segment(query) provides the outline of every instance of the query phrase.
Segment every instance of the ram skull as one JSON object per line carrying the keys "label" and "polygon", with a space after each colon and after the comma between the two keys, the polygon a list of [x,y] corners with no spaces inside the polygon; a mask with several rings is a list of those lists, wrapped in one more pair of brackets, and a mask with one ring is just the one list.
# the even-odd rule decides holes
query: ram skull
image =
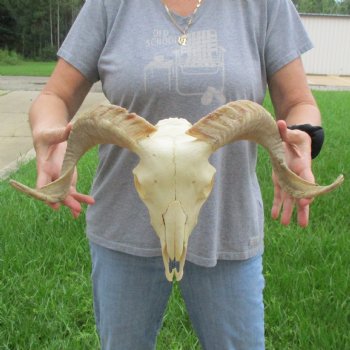
{"label": "ram skull", "polygon": [[69,137],[60,177],[55,181],[39,189],[32,189],[15,181],[10,181],[13,187],[37,199],[51,203],[62,202],[68,194],[75,166],[84,153],[97,144],[112,144],[129,149],[139,156],[140,161],[133,171],[135,187],[141,199],[148,209],[151,223],[160,240],[166,278],[171,282],[174,277],[178,280],[182,279],[189,236],[196,225],[200,210],[210,194],[214,183],[215,168],[207,161],[211,154],[224,145],[239,140],[248,140],[261,144],[270,154],[272,165],[282,189],[296,198],[311,198],[331,191],[343,183],[343,175],[339,176],[331,185],[321,186],[305,181],[290,170],[286,164],[282,141],[274,118],[262,106],[250,101],[236,101],[224,105],[192,125],[185,119],[172,118],[161,120],[154,126],[134,113],[129,113],[126,109],[112,105],[102,105],[76,118],[73,122],[72,130]]}

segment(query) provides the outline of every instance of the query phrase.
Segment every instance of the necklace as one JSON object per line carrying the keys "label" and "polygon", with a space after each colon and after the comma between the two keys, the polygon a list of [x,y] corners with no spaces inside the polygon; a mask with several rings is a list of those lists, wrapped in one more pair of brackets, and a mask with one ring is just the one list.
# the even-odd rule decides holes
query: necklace
{"label": "necklace", "polygon": [[187,44],[188,38],[188,31],[193,22],[193,20],[200,6],[201,6],[202,0],[197,0],[197,4],[196,7],[193,12],[189,18],[185,27],[183,28],[177,23],[173,15],[168,7],[163,0],[163,4],[170,19],[175,26],[181,33],[181,35],[179,36],[177,41],[179,45],[185,46]]}

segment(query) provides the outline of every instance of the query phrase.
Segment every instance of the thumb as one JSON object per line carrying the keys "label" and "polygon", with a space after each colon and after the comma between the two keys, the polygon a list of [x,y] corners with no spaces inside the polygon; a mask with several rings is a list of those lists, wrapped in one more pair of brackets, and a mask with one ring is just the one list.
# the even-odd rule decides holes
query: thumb
{"label": "thumb", "polygon": [[42,141],[48,145],[52,145],[57,144],[63,142],[67,140],[72,129],[72,124],[70,123],[64,127],[54,128],[45,130],[43,133],[42,137]]}
{"label": "thumb", "polygon": [[285,142],[289,150],[293,152],[296,156],[301,157],[301,154],[297,146],[298,144],[299,146],[302,139],[300,137],[300,133],[297,131],[288,129],[286,122],[283,120],[279,120],[278,119],[277,124],[282,141]]}
{"label": "thumb", "polygon": [[295,143],[298,144],[303,143],[307,134],[303,131],[299,130],[293,130],[289,129],[285,121],[283,120],[278,120],[277,123],[280,135],[283,141],[288,143],[291,144]]}
{"label": "thumb", "polygon": [[288,142],[288,131],[286,122],[283,120],[279,120],[278,119],[277,124],[279,131],[281,137],[283,141]]}

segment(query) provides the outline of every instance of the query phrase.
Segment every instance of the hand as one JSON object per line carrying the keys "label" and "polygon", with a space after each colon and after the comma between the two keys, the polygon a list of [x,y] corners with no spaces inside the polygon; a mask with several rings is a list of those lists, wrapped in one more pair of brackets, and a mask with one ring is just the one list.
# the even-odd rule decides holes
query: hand
{"label": "hand", "polygon": [[[59,177],[66,147],[66,141],[71,130],[71,123],[66,126],[49,130],[46,129],[34,135],[34,141],[37,157],[37,188],[40,188],[53,181]],[[74,218],[76,218],[80,215],[82,208],[80,203],[94,204],[94,199],[90,196],[79,193],[76,191],[77,171],[75,170],[71,185],[70,192],[64,201],[61,203],[69,208]],[[60,203],[46,203],[55,210],[59,210]]]}
{"label": "hand", "polygon": [[[287,163],[290,169],[298,175],[308,181],[313,182],[315,181],[311,168],[311,139],[307,133],[299,130],[292,130],[288,129],[285,121],[281,120],[277,122],[281,137],[284,143]],[[273,219],[278,219],[278,218],[282,209],[281,222],[284,225],[289,225],[295,206],[297,207],[297,214],[298,224],[303,227],[307,227],[309,220],[309,206],[313,199],[296,199],[281,190],[276,176],[273,172],[274,194],[274,199],[271,213]]]}

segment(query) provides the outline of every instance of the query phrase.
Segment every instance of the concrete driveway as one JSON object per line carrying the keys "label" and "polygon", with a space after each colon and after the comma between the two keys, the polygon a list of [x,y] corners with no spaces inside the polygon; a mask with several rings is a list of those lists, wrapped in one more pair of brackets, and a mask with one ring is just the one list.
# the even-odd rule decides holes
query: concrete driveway
{"label": "concrete driveway", "polygon": [[[47,78],[17,77],[0,77],[0,175],[0,179],[6,178],[12,172],[18,168],[22,163],[27,161],[35,156],[33,149],[31,134],[28,119],[28,110],[33,100],[38,96],[39,92],[47,81]],[[101,86],[97,83],[88,95],[80,109],[82,111],[100,103],[106,101],[101,91]]]}

